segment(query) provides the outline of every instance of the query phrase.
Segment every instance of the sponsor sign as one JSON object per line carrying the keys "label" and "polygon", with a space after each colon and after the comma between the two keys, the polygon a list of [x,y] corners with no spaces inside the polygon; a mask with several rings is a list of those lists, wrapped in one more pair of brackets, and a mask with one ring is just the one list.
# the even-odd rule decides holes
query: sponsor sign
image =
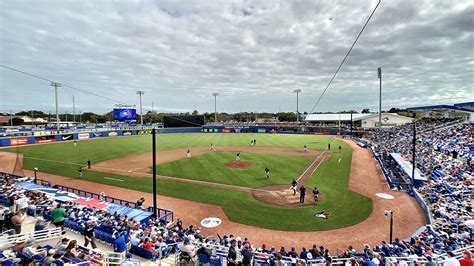
{"label": "sponsor sign", "polygon": [[61,141],[64,141],[73,140],[73,135],[71,134],[66,134],[61,136]]}
{"label": "sponsor sign", "polygon": [[123,136],[128,136],[132,135],[132,132],[130,131],[123,131]]}
{"label": "sponsor sign", "polygon": [[201,225],[204,227],[209,228],[213,228],[219,226],[222,222],[220,218],[214,217],[208,217],[210,218],[206,218],[201,221]]}
{"label": "sponsor sign", "polygon": [[116,133],[118,132],[112,131],[114,132],[109,132],[108,135],[112,137],[115,136],[119,135]]}
{"label": "sponsor sign", "polygon": [[138,133],[140,135],[144,135],[153,133],[152,132],[152,130],[139,130]]}
{"label": "sponsor sign", "polygon": [[93,137],[102,137],[102,134],[100,133],[93,133]]}
{"label": "sponsor sign", "polygon": [[11,139],[10,140],[10,145],[12,146],[23,145],[28,144],[28,138],[13,138]]}
{"label": "sponsor sign", "polygon": [[230,128],[223,128],[222,131],[224,133],[230,133]]}
{"label": "sponsor sign", "polygon": [[35,143],[47,143],[56,142],[56,140],[54,139],[37,139],[36,138]]}
{"label": "sponsor sign", "polygon": [[89,139],[89,133],[79,133],[78,135],[78,139]]}

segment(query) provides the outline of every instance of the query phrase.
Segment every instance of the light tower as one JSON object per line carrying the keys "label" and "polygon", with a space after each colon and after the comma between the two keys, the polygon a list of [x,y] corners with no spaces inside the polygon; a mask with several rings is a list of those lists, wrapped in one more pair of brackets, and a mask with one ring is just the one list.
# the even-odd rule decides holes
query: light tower
{"label": "light tower", "polygon": [[296,93],[296,108],[297,122],[299,122],[299,93],[301,93],[301,89],[297,89],[292,91],[295,93]]}
{"label": "light tower", "polygon": [[215,99],[215,123],[217,123],[217,96],[220,94],[218,93],[212,93],[212,97],[213,95]]}
{"label": "light tower", "polygon": [[138,96],[139,94],[140,104],[140,121],[143,126],[143,119],[142,104],[142,95],[144,95],[144,91],[139,91],[141,90],[137,91]]}

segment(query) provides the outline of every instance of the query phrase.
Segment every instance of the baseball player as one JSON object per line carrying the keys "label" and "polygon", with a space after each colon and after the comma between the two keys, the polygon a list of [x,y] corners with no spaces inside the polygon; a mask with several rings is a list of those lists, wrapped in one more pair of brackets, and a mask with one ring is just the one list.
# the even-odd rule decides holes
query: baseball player
{"label": "baseball player", "polygon": [[297,186],[297,182],[293,177],[293,181],[291,182],[291,186],[290,190],[294,191],[293,192],[293,196],[296,195]]}
{"label": "baseball player", "polygon": [[187,151],[187,158],[191,158],[191,153],[189,149]]}
{"label": "baseball player", "polygon": [[305,143],[304,148],[304,152],[307,152],[307,145]]}
{"label": "baseball player", "polygon": [[240,153],[239,151],[236,155],[236,162],[240,162]]}
{"label": "baseball player", "polygon": [[265,172],[266,178],[270,178],[270,169],[267,167],[265,167]]}
{"label": "baseball player", "polygon": [[340,146],[337,148],[339,149],[339,153],[341,153],[342,147]]}
{"label": "baseball player", "polygon": [[253,146],[254,145],[254,141],[252,140],[251,139],[250,146]]}
{"label": "baseball player", "polygon": [[213,143],[211,143],[210,146],[210,151],[215,151],[215,149]]}
{"label": "baseball player", "polygon": [[74,140],[73,142],[74,146],[77,146],[77,140]]}
{"label": "baseball player", "polygon": [[79,167],[78,172],[79,172],[79,176],[82,177],[83,175],[83,171],[82,167],[83,166]]}

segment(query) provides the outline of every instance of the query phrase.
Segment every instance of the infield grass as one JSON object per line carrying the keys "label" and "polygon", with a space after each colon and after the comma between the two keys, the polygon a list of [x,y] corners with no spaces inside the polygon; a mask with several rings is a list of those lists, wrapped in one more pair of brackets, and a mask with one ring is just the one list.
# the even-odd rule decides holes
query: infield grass
{"label": "infield grass", "polygon": [[[353,192],[348,191],[348,183],[352,151],[345,143],[339,140],[335,140],[332,147],[343,146],[342,153],[332,153],[329,159],[321,164],[308,182],[309,186],[317,185],[323,194],[323,200],[319,205],[296,208],[288,208],[263,203],[255,200],[250,193],[196,184],[178,182],[170,180],[159,180],[157,186],[158,193],[162,195],[220,206],[231,220],[240,223],[271,229],[293,231],[312,231],[336,229],[358,223],[366,219],[372,211],[372,202],[369,198]],[[24,169],[31,169],[36,166],[43,172],[78,178],[77,168],[89,159],[94,163],[133,154],[137,154],[151,151],[151,136],[139,136],[137,137],[126,137],[106,138],[79,142],[76,148],[71,142],[10,148],[4,151],[23,153],[25,157],[24,164]],[[158,149],[171,149],[201,147],[207,147],[211,142],[218,146],[248,146],[251,139],[257,139],[258,146],[302,147],[306,144],[311,149],[323,150],[332,139],[327,136],[295,135],[248,134],[227,134],[206,133],[202,134],[177,134],[161,135],[157,144]],[[152,192],[152,182],[150,178],[138,178],[90,171],[86,171],[81,179],[146,192]],[[331,213],[330,218],[326,220],[313,217],[314,212],[324,210]],[[114,180],[104,179],[105,176],[115,178],[125,181],[121,182]],[[287,167],[286,163],[282,162],[282,166]]]}
{"label": "infield grass", "polygon": [[[242,168],[233,168],[225,166],[225,163],[231,162],[235,160],[235,152],[211,152],[192,157],[192,158],[174,161],[157,166],[158,174],[197,180],[202,180],[211,182],[250,187],[258,187],[271,184],[290,184],[293,178],[296,177],[304,171],[312,161],[300,156],[288,156],[268,154],[256,154],[247,152],[241,154],[241,162],[251,162],[250,167]],[[267,166],[270,170],[270,178],[266,178],[264,170]]]}

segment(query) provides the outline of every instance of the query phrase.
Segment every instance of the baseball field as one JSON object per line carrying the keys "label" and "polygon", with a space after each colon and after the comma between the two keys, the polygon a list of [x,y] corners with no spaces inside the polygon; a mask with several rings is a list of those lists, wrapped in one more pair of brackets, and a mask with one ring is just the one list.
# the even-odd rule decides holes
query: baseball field
{"label": "baseball field", "polygon": [[[290,231],[321,231],[345,227],[362,222],[371,214],[373,206],[372,199],[349,190],[349,175],[351,166],[352,150],[344,141],[327,136],[271,134],[240,134],[198,133],[196,134],[165,134],[157,136],[157,166],[159,178],[157,184],[157,190],[159,195],[219,206],[231,221],[262,228]],[[27,146],[5,149],[1,151],[22,153],[24,157],[23,168],[31,170],[36,167],[42,172],[150,193],[152,189],[151,169],[152,164],[150,135],[138,136],[103,138],[79,141],[76,146],[71,142]],[[304,184],[306,191],[305,203],[299,203],[299,195],[294,196],[289,189],[293,178],[299,181],[298,187]],[[312,198],[311,191],[315,185],[321,193],[320,203],[315,204]],[[328,219],[315,218],[314,213],[324,211],[330,214]],[[78,169],[83,166],[84,171],[83,176],[79,177]],[[264,168],[270,169],[270,177],[266,177]],[[92,169],[85,167],[89,159],[92,163]],[[252,139],[257,140],[257,145],[249,146]],[[240,163],[235,162],[237,153],[240,153]],[[210,149],[210,143],[215,147],[215,152]],[[192,158],[186,158],[188,149]],[[308,152],[302,149],[307,144]],[[326,150],[330,142],[331,150]]]}

